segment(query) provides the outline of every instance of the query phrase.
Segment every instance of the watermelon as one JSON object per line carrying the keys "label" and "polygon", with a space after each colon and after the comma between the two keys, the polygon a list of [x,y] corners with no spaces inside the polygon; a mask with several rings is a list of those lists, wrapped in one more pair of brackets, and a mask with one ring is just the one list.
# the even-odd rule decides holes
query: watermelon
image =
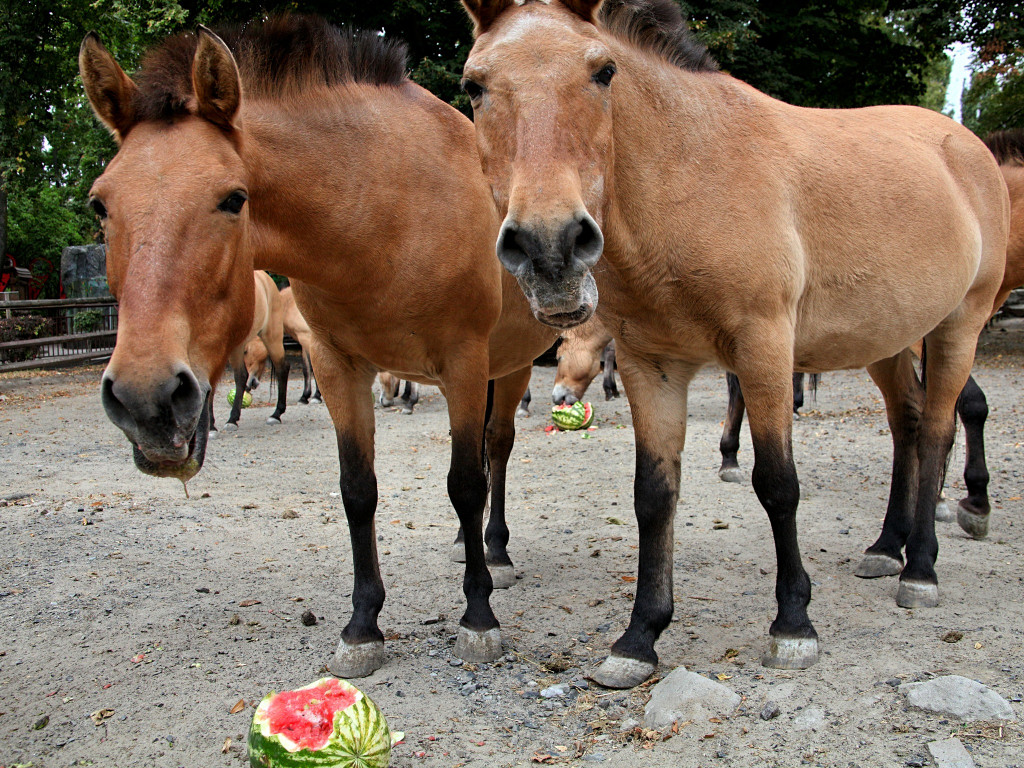
{"label": "watermelon", "polygon": [[[245,408],[249,407],[252,403],[252,395],[247,391],[243,393],[242,402],[242,407]],[[233,406],[234,404],[236,393],[236,388],[232,388],[227,395],[228,404]]]}
{"label": "watermelon", "polygon": [[381,711],[364,693],[343,679],[324,678],[305,687],[290,691],[272,692],[262,700],[255,713],[248,737],[249,760],[251,768],[385,768],[389,765],[392,746],[403,738],[404,734],[391,732]]}
{"label": "watermelon", "polygon": [[578,430],[590,427],[594,419],[594,410],[591,404],[578,401],[571,405],[557,405],[552,408],[552,420],[557,427],[562,430]]}

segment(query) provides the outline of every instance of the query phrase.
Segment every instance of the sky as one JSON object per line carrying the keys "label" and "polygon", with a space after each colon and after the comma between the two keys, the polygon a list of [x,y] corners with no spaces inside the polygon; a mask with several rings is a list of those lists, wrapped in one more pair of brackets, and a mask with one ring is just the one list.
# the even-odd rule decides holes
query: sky
{"label": "sky", "polygon": [[956,43],[946,51],[953,58],[953,64],[946,96],[944,112],[951,112],[955,120],[962,123],[962,112],[961,105],[962,93],[969,76],[968,66],[971,60],[971,50],[969,46],[961,43]]}

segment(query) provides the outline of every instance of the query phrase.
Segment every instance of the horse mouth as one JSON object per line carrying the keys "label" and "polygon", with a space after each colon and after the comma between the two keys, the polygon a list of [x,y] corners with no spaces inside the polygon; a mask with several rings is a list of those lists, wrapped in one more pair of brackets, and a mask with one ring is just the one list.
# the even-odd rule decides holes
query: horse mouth
{"label": "horse mouth", "polygon": [[209,436],[210,416],[209,392],[204,401],[196,429],[188,442],[186,456],[181,459],[149,459],[138,445],[133,445],[133,459],[136,466],[141,472],[151,476],[173,478],[186,482],[196,475],[203,466]]}
{"label": "horse mouth", "polygon": [[594,312],[593,307],[588,305],[582,305],[572,312],[550,313],[551,314],[535,309],[534,314],[537,320],[546,325],[564,330],[577,326],[588,320]]}

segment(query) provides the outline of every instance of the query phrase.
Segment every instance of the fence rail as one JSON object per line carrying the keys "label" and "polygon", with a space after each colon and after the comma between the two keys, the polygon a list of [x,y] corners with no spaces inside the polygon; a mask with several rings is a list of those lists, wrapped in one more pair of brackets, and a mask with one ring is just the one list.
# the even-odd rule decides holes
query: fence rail
{"label": "fence rail", "polygon": [[111,354],[116,340],[117,322],[117,304],[113,298],[85,298],[79,299],[11,301],[0,300],[0,372],[59,366],[71,363],[105,359]]}

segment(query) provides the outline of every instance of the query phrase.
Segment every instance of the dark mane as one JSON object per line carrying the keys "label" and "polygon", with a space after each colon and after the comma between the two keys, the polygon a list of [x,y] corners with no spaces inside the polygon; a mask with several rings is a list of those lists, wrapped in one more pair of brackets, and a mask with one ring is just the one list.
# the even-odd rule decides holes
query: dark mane
{"label": "dark mane", "polygon": [[991,133],[984,138],[985,143],[1000,165],[1015,165],[1024,166],[1024,129],[1010,129]]}
{"label": "dark mane", "polygon": [[705,46],[695,39],[682,15],[679,5],[673,0],[606,0],[600,9],[600,19],[604,27],[614,35],[629,41],[639,47],[651,50],[675,66],[692,71],[718,71],[718,65]]}
{"label": "dark mane", "polygon": [[[245,96],[257,98],[288,97],[312,88],[352,83],[397,86],[406,80],[406,46],[402,43],[385,39],[376,33],[338,29],[319,17],[303,15],[287,15],[239,26],[226,27],[215,30],[232,51],[238,64]],[[198,37],[193,33],[185,33],[169,38],[148,52],[134,78],[139,90],[133,106],[137,120],[162,120],[189,113],[194,99],[191,70]]]}

